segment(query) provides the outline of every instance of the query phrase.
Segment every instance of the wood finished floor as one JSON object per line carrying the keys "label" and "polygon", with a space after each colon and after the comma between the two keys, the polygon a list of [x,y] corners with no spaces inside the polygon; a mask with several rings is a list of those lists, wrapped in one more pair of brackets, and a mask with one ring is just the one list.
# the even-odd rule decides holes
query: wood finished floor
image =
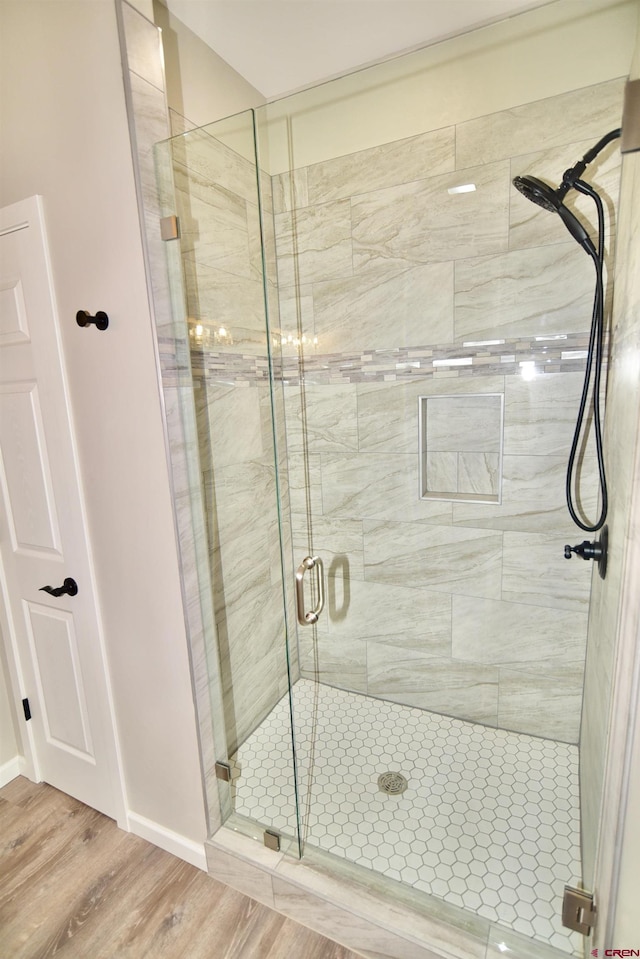
{"label": "wood finished floor", "polygon": [[55,956],[64,959],[300,959],[358,959],[357,955],[215,880],[199,870],[139,838],[119,830],[113,821],[49,786],[32,784],[21,776],[0,790],[0,959],[43,959]]}

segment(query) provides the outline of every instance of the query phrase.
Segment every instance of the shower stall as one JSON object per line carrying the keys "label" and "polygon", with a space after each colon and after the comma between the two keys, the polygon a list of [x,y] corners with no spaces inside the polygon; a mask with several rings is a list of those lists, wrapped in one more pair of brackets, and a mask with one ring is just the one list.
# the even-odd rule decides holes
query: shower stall
{"label": "shower stall", "polygon": [[[577,536],[564,502],[565,471],[583,383],[593,292],[592,265],[559,221],[526,201],[510,183],[530,173],[552,180],[620,119],[623,78],[499,109],[468,109],[446,92],[459,57],[487,56],[487,44],[464,36],[163,141],[155,149],[175,326],[184,335],[166,338],[164,359],[171,354],[183,419],[196,427],[186,452],[192,483],[176,507],[191,511],[202,551],[196,577],[207,629],[206,661],[194,679],[212,714],[205,772],[210,818],[285,855],[319,862],[323,868],[481,935],[489,923],[531,940],[532,956],[582,955],[583,937],[561,925],[563,887],[591,885],[605,748],[581,712],[586,671],[599,669],[587,643],[592,564],[566,560],[562,549]],[[585,175],[606,198],[609,275],[615,235],[621,155],[612,142]],[[589,519],[598,513],[597,461],[590,441],[579,450],[580,512]],[[577,195],[566,202],[592,233],[597,226],[587,198]],[[514,63],[502,83],[521,87],[527,66]],[[464,93],[490,104],[477,72]]]}

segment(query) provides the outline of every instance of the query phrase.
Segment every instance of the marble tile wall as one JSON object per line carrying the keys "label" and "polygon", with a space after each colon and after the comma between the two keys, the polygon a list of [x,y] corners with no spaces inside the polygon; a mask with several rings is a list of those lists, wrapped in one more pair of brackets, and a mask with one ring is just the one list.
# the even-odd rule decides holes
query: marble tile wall
{"label": "marble tile wall", "polygon": [[[274,177],[273,193],[281,324],[274,341],[281,346],[291,491],[294,555],[304,555],[310,542],[326,563],[328,592],[327,612],[315,631],[300,630],[301,674],[342,687],[516,731],[573,742],[578,740],[591,573],[588,565],[564,560],[563,545],[578,536],[564,505],[564,474],[581,390],[593,291],[593,266],[556,218],[527,202],[510,185],[513,175],[528,172],[554,180],[607,130],[619,124],[623,81],[613,81]],[[460,497],[420,498],[419,396],[433,398],[433,420],[444,395],[473,400],[487,393],[504,397],[504,424],[497,437],[487,421],[473,425],[483,401],[476,399],[463,452],[454,447],[450,426],[432,422],[432,436],[442,435],[429,465],[437,485],[454,480],[493,497],[501,484],[500,502],[460,502]],[[620,162],[618,149],[610,148],[588,173],[604,195],[609,214],[608,244],[613,243]],[[582,469],[582,505],[587,517],[595,512],[597,491],[591,447],[586,449]],[[575,209],[592,224],[592,212],[581,196]],[[493,434],[491,451],[478,441],[486,427]],[[449,194],[451,187],[474,183],[474,192]],[[289,349],[291,330],[300,348]],[[311,483],[305,494],[303,467]]]}

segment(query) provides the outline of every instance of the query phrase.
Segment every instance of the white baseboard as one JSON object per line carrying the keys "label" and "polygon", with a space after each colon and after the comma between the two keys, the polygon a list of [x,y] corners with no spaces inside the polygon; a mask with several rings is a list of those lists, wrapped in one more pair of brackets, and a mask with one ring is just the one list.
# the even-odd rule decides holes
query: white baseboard
{"label": "white baseboard", "polygon": [[20,775],[25,774],[26,768],[26,759],[21,756],[17,756],[0,766],[0,788],[6,785]]}
{"label": "white baseboard", "polygon": [[128,810],[127,815],[127,830],[202,870],[207,872],[207,863],[204,844],[199,844],[157,823]]}

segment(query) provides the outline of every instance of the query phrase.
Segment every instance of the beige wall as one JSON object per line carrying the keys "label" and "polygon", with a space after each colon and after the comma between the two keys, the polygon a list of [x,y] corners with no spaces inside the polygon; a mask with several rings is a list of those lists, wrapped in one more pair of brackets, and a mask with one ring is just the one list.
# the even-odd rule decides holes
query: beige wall
{"label": "beige wall", "polygon": [[[16,759],[21,752],[21,748],[18,744],[18,739],[15,726],[15,712],[9,686],[8,677],[2,648],[0,650],[0,782],[2,778],[2,768]],[[7,774],[4,778],[8,778],[9,772],[7,768]],[[0,634],[0,645],[3,638]]]}
{"label": "beige wall", "polygon": [[[88,515],[130,811],[196,842],[204,840],[205,828],[196,735],[157,378],[134,187],[114,5],[112,0],[34,0],[28,3],[7,1],[0,4],[4,103],[0,200],[2,206],[39,192],[43,196]],[[105,309],[112,319],[108,333],[92,337],[67,320],[80,308]]]}
{"label": "beige wall", "polygon": [[179,117],[186,118],[189,126],[201,126],[259,105],[265,102],[264,97],[167,9],[161,0],[153,0],[154,22],[162,28],[167,98],[170,110],[179,116],[171,116],[175,134],[183,131],[176,126]]}
{"label": "beige wall", "polygon": [[354,74],[267,106],[260,114],[264,127],[261,143],[264,152],[268,144],[271,174],[299,167],[504,110],[526,103],[627,75],[632,55],[638,13],[636,0],[613,2],[606,0],[561,0],[521,15]]}

